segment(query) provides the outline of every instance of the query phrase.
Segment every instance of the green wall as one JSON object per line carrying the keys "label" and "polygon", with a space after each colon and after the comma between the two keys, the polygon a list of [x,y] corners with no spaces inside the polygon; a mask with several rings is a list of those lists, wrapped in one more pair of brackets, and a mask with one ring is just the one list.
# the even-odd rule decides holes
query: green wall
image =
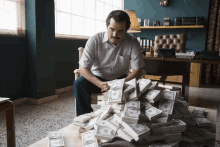
{"label": "green wall", "polygon": [[[142,22],[142,26],[143,24],[143,20],[146,19],[150,19],[150,26],[153,26],[153,21],[158,20],[159,20],[161,25],[162,25],[163,20],[165,17],[169,17],[171,21],[171,25],[174,25],[175,17],[204,17],[204,20],[205,28],[207,28],[208,22],[208,20],[209,0],[169,0],[169,5],[165,7],[160,6],[160,0],[124,0],[125,3],[124,8],[127,9],[131,9],[136,11],[137,17],[141,18]],[[206,34],[206,29],[188,29],[187,35],[188,39],[186,45],[186,50],[204,50],[205,48]],[[156,34],[157,35],[172,34],[185,33],[184,29],[144,29],[146,30],[142,30],[142,32],[137,34],[138,37],[143,37],[149,39],[154,39]]]}

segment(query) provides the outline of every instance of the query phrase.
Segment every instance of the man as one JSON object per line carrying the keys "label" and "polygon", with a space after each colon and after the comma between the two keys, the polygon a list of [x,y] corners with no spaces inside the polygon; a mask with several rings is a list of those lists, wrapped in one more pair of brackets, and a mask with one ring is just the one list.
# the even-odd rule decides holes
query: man
{"label": "man", "polygon": [[[77,116],[81,115],[85,113],[89,113],[92,111],[91,104],[91,93],[107,92],[110,88],[106,82],[111,80],[125,78],[125,81],[128,81],[134,78],[139,79],[142,74],[144,63],[142,56],[141,51],[140,45],[137,39],[126,33],[130,26],[130,19],[127,13],[121,10],[113,10],[108,16],[106,20],[107,32],[98,33],[93,36],[89,38],[84,49],[82,57],[79,63],[81,66],[80,71],[81,77],[77,79],[74,83],[74,93],[76,100],[76,106]],[[127,74],[129,70],[129,65],[134,71],[128,75]]]}

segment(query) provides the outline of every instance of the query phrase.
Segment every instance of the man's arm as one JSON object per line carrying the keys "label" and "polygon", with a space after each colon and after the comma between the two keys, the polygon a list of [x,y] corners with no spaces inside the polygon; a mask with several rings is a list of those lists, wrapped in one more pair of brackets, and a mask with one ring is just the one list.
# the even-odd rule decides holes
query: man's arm
{"label": "man's arm", "polygon": [[95,76],[94,75],[88,68],[84,67],[81,66],[80,70],[80,74],[82,75],[89,81],[101,89],[101,92],[105,92],[109,90],[110,88],[107,83],[108,82],[104,82],[100,80]]}
{"label": "man's arm", "polygon": [[139,68],[141,69],[133,69],[133,71],[125,78],[125,82],[133,79],[134,78],[138,79],[137,80],[141,77],[143,72],[143,68]]}

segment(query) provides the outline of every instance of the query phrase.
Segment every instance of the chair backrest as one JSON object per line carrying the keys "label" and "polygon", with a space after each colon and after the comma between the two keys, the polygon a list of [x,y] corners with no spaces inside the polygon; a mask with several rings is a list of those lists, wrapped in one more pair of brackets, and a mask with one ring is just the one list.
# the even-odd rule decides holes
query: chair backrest
{"label": "chair backrest", "polygon": [[[84,48],[83,47],[79,47],[78,49],[79,53],[79,61],[81,59],[83,52]],[[79,63],[79,67],[80,69],[80,65]]]}
{"label": "chair backrest", "polygon": [[155,36],[154,47],[154,52],[158,53],[158,49],[161,48],[176,48],[176,53],[184,53],[186,49],[186,35],[184,34],[169,34],[165,35],[159,35]]}

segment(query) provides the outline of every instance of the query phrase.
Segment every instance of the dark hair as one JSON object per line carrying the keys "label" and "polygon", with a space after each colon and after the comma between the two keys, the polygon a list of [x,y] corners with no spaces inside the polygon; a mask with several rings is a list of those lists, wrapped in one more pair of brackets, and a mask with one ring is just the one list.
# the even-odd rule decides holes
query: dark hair
{"label": "dark hair", "polygon": [[126,23],[126,29],[127,31],[130,27],[130,23],[131,24],[129,15],[124,11],[120,10],[113,10],[108,16],[106,20],[106,26],[108,27],[110,23],[110,19],[112,18],[117,22],[121,22],[125,21]]}

